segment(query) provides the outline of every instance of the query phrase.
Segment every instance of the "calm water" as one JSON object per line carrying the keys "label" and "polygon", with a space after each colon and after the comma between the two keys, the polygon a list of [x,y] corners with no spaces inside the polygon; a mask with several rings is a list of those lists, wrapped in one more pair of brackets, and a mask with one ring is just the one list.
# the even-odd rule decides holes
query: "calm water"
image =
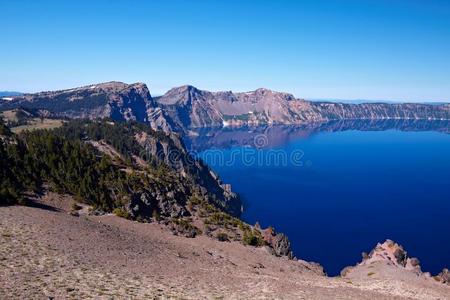
{"label": "calm water", "polygon": [[[420,259],[423,270],[437,273],[444,267],[450,267],[450,135],[434,131],[420,132],[409,132],[393,129],[382,131],[360,131],[347,128],[293,128],[286,127],[279,129],[245,129],[204,132],[191,144],[201,151],[199,155],[204,158],[225,182],[232,184],[234,190],[240,193],[247,205],[242,218],[253,225],[257,221],[265,227],[270,225],[287,234],[291,241],[295,255],[302,259],[319,262],[331,276],[338,274],[342,268],[360,261],[362,251],[370,251],[379,240],[392,239],[403,245],[410,255]],[[275,150],[289,158],[285,164],[281,159],[278,163],[264,157]],[[257,151],[250,155],[259,155],[261,162],[243,161],[244,151]],[[259,144],[263,149],[252,150],[252,140],[255,136],[261,140]],[[289,155],[302,152],[301,165]],[[222,155],[224,159],[219,161],[211,156],[211,148],[215,148],[214,153]]]}

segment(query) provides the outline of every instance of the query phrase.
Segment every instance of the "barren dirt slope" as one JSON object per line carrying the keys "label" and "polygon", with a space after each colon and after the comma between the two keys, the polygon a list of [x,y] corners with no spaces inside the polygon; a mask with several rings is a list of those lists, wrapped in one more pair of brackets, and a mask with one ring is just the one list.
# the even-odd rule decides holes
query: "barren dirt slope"
{"label": "barren dirt slope", "polygon": [[133,299],[176,298],[191,299],[204,298],[247,299],[251,298],[270,299],[276,298],[291,299],[450,299],[450,287],[430,279],[420,279],[420,284],[403,279],[385,279],[379,274],[374,278],[329,278],[321,275],[308,264],[301,261],[291,261],[271,255],[263,248],[246,247],[236,242],[220,242],[204,236],[191,239],[172,235],[166,228],[156,223],[148,224],[133,222],[110,215],[104,216],[72,216],[67,213],[67,205],[58,205],[58,201],[66,201],[62,197],[49,204],[56,206],[28,207],[18,206],[0,207],[0,299],[7,299],[64,299],[68,298],[77,299],[93,298],[98,299]]}

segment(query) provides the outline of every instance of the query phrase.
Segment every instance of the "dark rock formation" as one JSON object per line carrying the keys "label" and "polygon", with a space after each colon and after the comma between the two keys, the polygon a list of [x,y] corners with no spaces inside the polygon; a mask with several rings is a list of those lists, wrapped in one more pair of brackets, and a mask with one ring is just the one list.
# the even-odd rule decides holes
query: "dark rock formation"
{"label": "dark rock formation", "polygon": [[286,235],[282,233],[276,233],[274,229],[270,227],[263,231],[263,236],[264,240],[269,246],[274,255],[279,256],[285,256],[291,259],[295,258],[294,257],[291,248],[290,242]]}
{"label": "dark rock formation", "polygon": [[286,256],[290,258],[293,258],[293,254],[291,250],[290,243],[290,242],[286,235],[282,233],[278,233],[274,238],[274,242],[273,242],[272,246],[277,256]]}

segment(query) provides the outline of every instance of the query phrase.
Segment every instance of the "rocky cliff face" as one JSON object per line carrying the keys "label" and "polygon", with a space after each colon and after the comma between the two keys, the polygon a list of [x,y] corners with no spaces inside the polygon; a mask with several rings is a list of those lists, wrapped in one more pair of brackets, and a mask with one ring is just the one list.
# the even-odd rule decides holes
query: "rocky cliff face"
{"label": "rocky cliff face", "polygon": [[265,242],[269,245],[271,250],[274,255],[279,256],[285,256],[291,259],[295,258],[294,257],[293,252],[292,253],[290,242],[286,235],[282,233],[276,233],[274,229],[270,227],[264,230],[263,231],[263,237]]}
{"label": "rocky cliff face", "polygon": [[222,123],[222,115],[215,106],[215,97],[213,93],[205,91],[201,91],[191,86],[184,86],[172,89],[163,96],[157,99],[158,102],[164,110],[168,113],[172,120],[182,128],[199,127],[205,127],[216,126]]}
{"label": "rocky cliff face", "polygon": [[0,100],[0,110],[6,110],[21,107],[38,112],[42,115],[59,118],[68,118],[73,119],[84,118],[88,119],[107,118],[111,118],[117,120],[135,121],[148,123],[155,129],[161,129],[167,131],[173,130],[164,113],[153,99],[146,85],[142,83],[128,84],[120,82],[110,82],[65,90],[44,92],[33,94],[26,94],[13,97],[7,101],[5,100]]}
{"label": "rocky cliff face", "polygon": [[359,104],[350,104],[308,101],[296,98],[291,94],[272,91],[267,89],[258,89],[254,91],[245,93],[221,92],[212,92],[202,91],[195,88],[185,86],[171,90],[156,101],[167,110],[174,121],[184,128],[207,127],[211,126],[232,125],[289,124],[299,124],[315,122],[324,122],[334,120],[383,120],[387,119],[450,120],[450,105],[402,104],[371,103]]}
{"label": "rocky cliff face", "polygon": [[382,120],[386,119],[421,120],[450,120],[450,105],[433,105],[409,103],[399,104],[374,103],[354,104],[329,103],[310,103],[320,114],[325,120]]}
{"label": "rocky cliff face", "polygon": [[190,86],[185,86],[172,89],[163,96],[156,100],[169,114],[173,120],[183,128],[189,128],[221,126],[224,124],[237,125],[250,124],[254,125],[272,123],[296,123],[310,117],[310,113],[305,113],[301,115],[294,112],[293,108],[299,110],[306,109],[309,103],[305,101],[295,99],[292,95],[285,93],[279,93],[266,89],[259,89],[253,92],[243,93],[234,93],[230,91],[224,92],[214,92],[202,91]]}
{"label": "rocky cliff face", "polygon": [[222,210],[238,217],[241,213],[241,203],[235,193],[231,191],[230,187],[219,180],[218,176],[203,163],[190,155],[178,135],[170,133],[162,138],[156,139],[144,131],[142,131],[135,134],[135,139],[141,148],[141,156],[145,158],[149,157],[159,162],[164,162],[166,165],[175,170],[184,178],[192,178],[200,190],[199,192],[205,195],[208,193],[214,196],[209,201]]}
{"label": "rocky cliff face", "polygon": [[187,132],[193,128],[214,127],[225,125],[298,124],[339,120],[450,120],[450,105],[402,104],[373,103],[367,104],[350,104],[308,101],[296,98],[291,94],[262,89],[244,93],[202,91],[192,86],[175,87],[160,97],[153,99],[146,85],[141,83],[129,84],[118,82],[100,84],[66,90],[22,95],[0,100],[0,111],[21,107],[36,110],[54,117],[81,118],[95,119],[108,117],[118,120],[133,120],[150,124],[152,128],[167,131]]}

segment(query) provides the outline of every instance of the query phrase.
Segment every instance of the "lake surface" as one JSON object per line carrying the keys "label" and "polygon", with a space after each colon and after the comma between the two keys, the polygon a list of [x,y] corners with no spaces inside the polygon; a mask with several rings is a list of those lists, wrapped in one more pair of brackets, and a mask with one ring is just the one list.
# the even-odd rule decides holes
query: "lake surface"
{"label": "lake surface", "polygon": [[218,173],[224,182],[232,184],[233,190],[241,195],[246,205],[242,218],[252,225],[258,221],[262,227],[273,226],[277,231],[286,233],[290,240],[295,255],[299,258],[320,263],[329,275],[336,275],[346,266],[355,264],[361,260],[361,251],[369,252],[376,244],[389,238],[403,245],[410,255],[420,259],[423,270],[435,273],[450,265],[450,143],[450,124],[439,122],[433,127],[428,123],[406,123],[389,124],[338,124],[296,127],[272,127],[208,130],[198,131],[199,136],[186,143]]}

